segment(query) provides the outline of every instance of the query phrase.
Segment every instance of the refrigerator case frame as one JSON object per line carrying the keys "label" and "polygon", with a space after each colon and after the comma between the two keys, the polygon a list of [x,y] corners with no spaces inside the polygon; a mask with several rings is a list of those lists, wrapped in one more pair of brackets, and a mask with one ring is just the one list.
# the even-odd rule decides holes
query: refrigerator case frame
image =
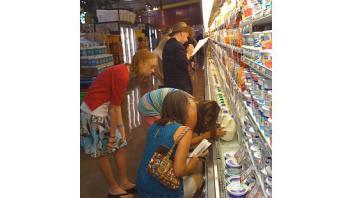
{"label": "refrigerator case frame", "polygon": [[121,25],[120,28],[120,32],[122,45],[123,51],[123,59],[125,63],[131,63],[132,61],[133,56],[136,52],[136,45],[134,28],[130,26],[125,25]]}

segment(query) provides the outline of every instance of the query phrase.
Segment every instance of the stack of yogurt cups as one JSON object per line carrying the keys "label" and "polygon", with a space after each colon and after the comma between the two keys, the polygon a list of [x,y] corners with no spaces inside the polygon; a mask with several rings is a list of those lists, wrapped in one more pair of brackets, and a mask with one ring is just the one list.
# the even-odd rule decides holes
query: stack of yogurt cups
{"label": "stack of yogurt cups", "polygon": [[234,156],[235,156],[235,152],[229,151],[224,153],[225,165],[225,173],[226,179],[225,177],[227,187],[226,187],[228,195],[228,197],[233,198],[245,198],[246,195],[249,189],[247,185],[245,184],[241,184],[240,181],[240,175],[242,171],[242,165],[237,163],[237,161]]}

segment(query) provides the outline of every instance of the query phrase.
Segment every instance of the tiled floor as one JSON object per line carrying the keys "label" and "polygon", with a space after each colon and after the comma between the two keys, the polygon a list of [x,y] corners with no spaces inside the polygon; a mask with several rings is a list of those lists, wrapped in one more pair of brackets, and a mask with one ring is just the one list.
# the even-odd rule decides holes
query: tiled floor
{"label": "tiled floor", "polygon": [[[128,133],[128,144],[126,154],[128,170],[128,174],[131,181],[135,182],[136,174],[142,155],[146,136],[147,126],[140,117],[137,110],[137,105],[139,97],[150,90],[155,89],[158,83],[154,81],[154,86],[153,84],[153,80],[141,83],[135,82],[131,83],[126,97],[123,102],[122,111],[123,111],[124,123]],[[98,166],[98,161],[87,156],[81,153],[80,158],[80,190],[82,198],[102,198],[107,196],[107,186]],[[193,83],[194,96],[198,99],[204,99],[204,70],[198,69],[195,71],[190,71]],[[115,167],[113,167],[115,174],[116,175]]]}

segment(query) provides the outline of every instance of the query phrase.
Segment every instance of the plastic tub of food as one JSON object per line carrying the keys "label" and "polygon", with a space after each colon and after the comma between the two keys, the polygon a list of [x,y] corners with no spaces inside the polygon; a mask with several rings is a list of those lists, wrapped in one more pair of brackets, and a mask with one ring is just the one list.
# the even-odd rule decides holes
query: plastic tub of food
{"label": "plastic tub of food", "polygon": [[244,184],[241,184],[239,185],[235,183],[232,183],[227,186],[227,190],[229,197],[234,198],[245,198],[248,191],[248,186]]}
{"label": "plastic tub of food", "polygon": [[232,158],[234,158],[235,154],[235,152],[233,151],[226,151],[228,152],[224,152],[223,157],[224,155],[225,160]]}
{"label": "plastic tub of food", "polygon": [[230,158],[226,160],[225,161],[226,167],[228,174],[233,175],[239,175],[241,173],[242,169],[242,165],[238,164],[235,158]]}
{"label": "plastic tub of food", "polygon": [[250,148],[251,151],[254,152],[259,151],[260,150],[259,146],[255,145],[252,145]]}
{"label": "plastic tub of food", "polygon": [[262,48],[265,49],[272,49],[272,32],[270,31],[265,31],[263,32],[264,36],[264,42],[262,44]]}
{"label": "plastic tub of food", "polygon": [[252,33],[253,37],[253,43],[254,47],[259,48],[261,47],[261,34],[264,34],[261,32],[254,32]]}
{"label": "plastic tub of food", "polygon": [[227,186],[228,185],[232,183],[237,184],[239,185],[240,183],[240,175],[233,175],[235,176],[231,176],[226,179]]}
{"label": "plastic tub of food", "polygon": [[256,151],[255,153],[254,151],[253,157],[254,155],[254,159],[259,169],[261,169],[265,166],[264,165],[262,157],[262,153],[260,151]]}
{"label": "plastic tub of food", "polygon": [[262,62],[265,67],[271,69],[272,67],[272,56],[271,52],[263,52],[261,53],[262,57]]}
{"label": "plastic tub of food", "polygon": [[228,114],[224,114],[222,117],[221,124],[222,127],[224,127],[224,131],[227,133],[225,135],[221,137],[222,140],[227,141],[231,141],[233,138],[235,134],[236,124],[233,118]]}

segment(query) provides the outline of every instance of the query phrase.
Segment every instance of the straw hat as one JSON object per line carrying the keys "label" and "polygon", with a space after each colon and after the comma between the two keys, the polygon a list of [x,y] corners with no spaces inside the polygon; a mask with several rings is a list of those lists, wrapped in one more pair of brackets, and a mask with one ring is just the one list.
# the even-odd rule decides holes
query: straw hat
{"label": "straw hat", "polygon": [[177,33],[182,32],[188,32],[191,38],[192,37],[194,36],[194,32],[193,28],[189,26],[184,22],[179,22],[175,24],[171,27],[171,34],[170,32],[169,36],[173,36]]}

